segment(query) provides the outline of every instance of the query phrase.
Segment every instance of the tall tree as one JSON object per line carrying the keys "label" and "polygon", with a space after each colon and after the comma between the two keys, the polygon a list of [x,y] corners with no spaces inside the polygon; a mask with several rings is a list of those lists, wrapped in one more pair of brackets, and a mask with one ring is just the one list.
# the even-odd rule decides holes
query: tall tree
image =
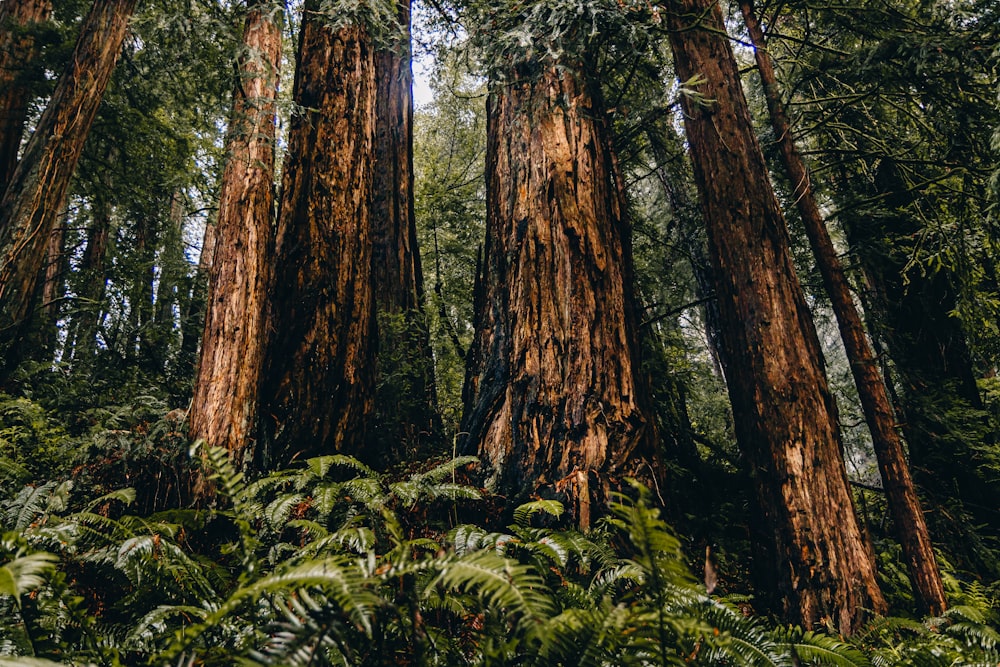
{"label": "tall tree", "polygon": [[947,606],[943,585],[924,516],[897,428],[889,396],[851,293],[848,281],[818,205],[806,166],[794,141],[791,124],[780,97],[774,68],[765,45],[763,32],[750,0],[741,0],[740,7],[752,42],[771,122],[783,163],[793,187],[792,197],[795,201],[827,292],[830,298],[868,426],[892,517],[916,595],[924,611],[936,616],[944,612]]}
{"label": "tall tree", "polygon": [[0,323],[0,353],[5,356],[0,368],[0,380],[15,367],[23,353],[18,347],[25,323],[31,311],[36,282],[44,262],[46,245],[66,197],[66,193],[87,136],[121,50],[137,0],[97,0],[83,22],[74,53],[28,143],[23,156],[0,203]]}
{"label": "tall tree", "polygon": [[374,155],[375,99],[374,50],[365,25],[352,22],[336,27],[318,0],[307,0],[304,7],[293,96],[298,111],[292,120],[276,231],[275,266],[270,288],[264,375],[262,385],[260,463],[265,466],[299,455],[338,452],[363,455],[367,420],[372,410],[375,322],[372,294],[370,210]]}
{"label": "tall tree", "polygon": [[602,103],[581,62],[541,60],[513,68],[505,82],[495,84],[488,101],[487,188],[487,237],[476,299],[476,329],[465,386],[464,450],[482,456],[491,485],[515,505],[537,495],[563,499],[574,523],[586,529],[616,483],[629,474],[653,483],[658,475],[654,426],[646,405],[647,391],[638,366],[628,228]]}
{"label": "tall tree", "polygon": [[790,257],[787,231],[751,121],[719,6],[709,0],[676,0],[669,4],[670,41],[678,77],[698,90],[684,95],[685,125],[708,235],[721,323],[721,340],[738,441],[753,469],[759,501],[772,533],[775,580],[786,617],[812,628],[828,620],[846,634],[860,627],[866,610],[883,611],[886,605],[877,583],[872,548],[858,523],[842,457],[836,407],[825,378],[819,341]]}
{"label": "tall tree", "polygon": [[200,360],[190,412],[190,434],[193,439],[204,439],[209,446],[226,447],[237,466],[243,463],[246,448],[252,444],[263,360],[265,300],[272,244],[271,235],[274,196],[275,106],[281,50],[282,5],[266,0],[253,0],[248,7],[241,52],[238,62],[239,79],[235,88],[232,120],[227,141],[227,160],[221,183],[219,209],[211,246],[202,248],[210,271],[208,304]]}
{"label": "tall tree", "polygon": [[52,12],[52,0],[5,0],[0,6],[0,195],[1,197],[14,172],[28,111],[30,88],[27,75],[29,66],[37,51],[36,28],[48,20]]}
{"label": "tall tree", "polygon": [[376,105],[375,164],[371,218],[374,297],[379,318],[378,383],[375,404],[378,415],[374,440],[380,454],[396,461],[423,451],[440,436],[441,425],[436,406],[433,359],[424,308],[424,291],[414,208],[413,135],[413,108],[410,34],[411,10],[410,0],[399,0],[397,6],[400,37],[376,52],[375,63],[377,86]]}

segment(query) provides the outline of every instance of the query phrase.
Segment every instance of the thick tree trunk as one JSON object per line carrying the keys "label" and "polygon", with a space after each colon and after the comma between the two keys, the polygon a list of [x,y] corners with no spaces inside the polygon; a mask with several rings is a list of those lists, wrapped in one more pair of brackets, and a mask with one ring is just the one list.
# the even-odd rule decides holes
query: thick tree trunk
{"label": "thick tree trunk", "polygon": [[830,621],[846,635],[860,627],[867,610],[885,611],[885,602],[878,587],[871,546],[858,523],[842,457],[835,404],[827,386],[818,338],[791,262],[786,229],[751,122],[719,6],[708,0],[678,0],[670,3],[671,41],[678,76],[683,80],[702,79],[698,97],[684,96],[685,124],[706,223],[722,326],[723,358],[739,443],[753,468],[759,500],[773,536],[776,578],[786,617],[809,628]]}
{"label": "thick tree trunk", "polygon": [[585,530],[608,500],[608,492],[626,476],[636,476],[654,487],[659,473],[653,421],[646,406],[647,390],[639,371],[629,255],[626,248],[629,238],[601,103],[577,68],[546,64],[493,90],[488,103],[487,188],[487,239],[476,299],[476,329],[465,386],[464,450],[482,457],[490,485],[514,506],[537,495],[562,499],[572,521]]}
{"label": "thick tree trunk", "polygon": [[239,61],[240,80],[234,92],[233,116],[227,143],[227,161],[221,186],[219,210],[211,247],[202,248],[209,275],[209,293],[200,360],[190,413],[190,438],[203,440],[210,446],[226,447],[234,464],[242,466],[247,448],[252,447],[263,356],[265,303],[271,248],[271,230],[274,198],[275,106],[281,50],[281,7],[266,0],[258,0],[248,7],[243,40],[245,50]]}
{"label": "thick tree trunk", "polygon": [[363,456],[368,418],[372,410],[375,325],[371,275],[370,208],[374,157],[375,95],[374,52],[365,28],[353,25],[332,30],[317,0],[306,1],[293,97],[301,112],[292,119],[288,157],[284,169],[275,248],[275,271],[270,299],[261,410],[262,464],[287,461],[292,457],[338,452]]}
{"label": "thick tree trunk", "polygon": [[37,52],[34,29],[39,25],[49,20],[52,10],[51,0],[4,0],[0,6],[0,196],[2,196],[13,175],[27,116],[31,87],[27,77],[28,67]]}
{"label": "thick tree trunk", "polygon": [[753,45],[772,125],[784,165],[793,187],[792,197],[795,201],[835,314],[869,430],[893,520],[917,599],[925,613],[938,616],[947,608],[946,596],[924,516],[910,472],[888,394],[851,293],[850,287],[816,201],[807,170],[793,139],[791,125],[780,98],[774,69],[764,43],[764,35],[749,0],[741,0],[740,5]]}
{"label": "thick tree trunk", "polygon": [[376,416],[373,441],[376,451],[390,462],[410,459],[427,453],[429,445],[437,444],[441,429],[436,400],[433,357],[424,309],[423,281],[417,240],[413,193],[413,120],[412,75],[410,61],[410,0],[399,0],[398,19],[405,32],[403,39],[377,52],[375,59],[377,86],[376,107],[375,162],[372,210],[372,267],[374,296],[379,319],[378,386],[375,399]]}
{"label": "thick tree trunk", "polygon": [[81,33],[67,69],[63,74],[39,122],[0,204],[0,353],[4,358],[0,372],[0,379],[15,367],[24,352],[17,349],[25,321],[31,310],[36,282],[45,258],[45,246],[58,217],[85,141],[121,50],[136,0],[96,0],[81,29]]}

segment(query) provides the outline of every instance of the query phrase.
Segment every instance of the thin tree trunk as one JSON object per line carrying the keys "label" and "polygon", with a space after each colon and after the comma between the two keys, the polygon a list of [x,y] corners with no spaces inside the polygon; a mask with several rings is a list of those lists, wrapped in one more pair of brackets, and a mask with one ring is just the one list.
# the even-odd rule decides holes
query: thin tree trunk
{"label": "thin tree trunk", "polygon": [[413,109],[410,55],[410,0],[399,0],[397,17],[406,34],[401,40],[377,52],[375,62],[377,86],[376,105],[375,163],[371,219],[374,298],[379,318],[378,385],[375,400],[376,416],[373,441],[378,453],[390,462],[404,460],[428,453],[428,446],[438,443],[441,427],[437,407],[433,357],[424,309],[424,291],[414,212],[413,167]]}
{"label": "thin tree trunk", "polygon": [[67,190],[98,108],[118,58],[128,27],[128,21],[138,0],[96,0],[90,12],[84,20],[74,52],[25,150],[24,154],[0,203],[0,353],[4,358],[0,372],[0,380],[16,366],[24,352],[18,348],[24,324],[31,310],[36,282],[45,258],[45,247],[66,198]]}
{"label": "thin tree trunk", "polygon": [[31,62],[37,54],[37,48],[34,29],[48,20],[52,12],[51,0],[4,0],[0,6],[0,196],[2,196],[16,169],[18,154],[26,120],[31,86],[26,76]]}
{"label": "thin tree trunk", "polygon": [[[988,469],[988,457],[979,452],[993,438],[975,379],[969,348],[960,322],[952,315],[958,302],[952,276],[947,269],[926,274],[919,270],[908,270],[915,239],[919,238],[920,224],[907,209],[912,197],[892,161],[884,158],[876,171],[873,196],[881,200],[882,210],[865,212],[863,216],[850,211],[840,216],[850,244],[861,264],[870,288],[869,298],[872,329],[885,341],[899,380],[899,408],[914,478],[934,505],[943,508],[957,499],[972,521],[996,536],[1000,531],[1000,513],[997,509],[998,485],[982,472]],[[942,530],[956,531],[951,542],[967,541],[966,526],[956,525],[953,507],[933,522],[940,535]]]}
{"label": "thin tree trunk", "polygon": [[209,293],[201,354],[190,413],[190,438],[203,440],[210,446],[225,447],[236,466],[242,466],[247,448],[252,447],[264,349],[264,312],[271,250],[271,231],[274,199],[275,107],[281,51],[282,6],[267,0],[257,0],[248,7],[243,39],[245,50],[239,61],[240,80],[234,92],[233,118],[227,142],[228,156],[221,187],[218,217],[211,238],[207,231],[202,263],[209,275]]}
{"label": "thin tree trunk", "polygon": [[34,317],[35,340],[34,359],[52,363],[58,343],[58,323],[60,312],[60,303],[64,293],[64,282],[67,262],[64,247],[66,235],[65,216],[63,224],[57,224],[50,235],[46,250],[46,260],[40,277],[42,282],[39,308]]}
{"label": "thin tree trunk", "polygon": [[793,139],[791,125],[780,98],[774,69],[764,42],[764,35],[749,0],[741,0],[740,5],[753,45],[771,121],[785,168],[793,185],[792,196],[796,203],[827,292],[830,298],[872,439],[890,510],[917,599],[925,613],[938,616],[948,607],[943,585],[924,516],[911,475],[884,381],[880,374],[860,316],[851,295],[850,287],[816,201],[807,170]]}
{"label": "thin tree trunk", "polygon": [[878,587],[872,548],[858,522],[841,453],[836,407],[825,378],[819,341],[791,261],[786,229],[751,122],[719,6],[709,0],[676,0],[669,5],[670,37],[677,74],[684,81],[702,80],[697,96],[684,95],[685,124],[706,223],[720,313],[726,373],[738,440],[753,469],[759,499],[774,539],[776,579],[786,618],[812,628],[830,621],[846,635],[859,628],[867,611],[884,612],[886,603]]}
{"label": "thin tree trunk", "polygon": [[107,281],[106,258],[111,234],[112,218],[111,207],[104,194],[99,192],[91,204],[91,225],[88,231],[86,247],[79,268],[81,282],[78,291],[78,303],[73,327],[74,331],[72,349],[73,366],[88,366],[96,355],[98,324],[106,291]]}
{"label": "thin tree trunk", "polygon": [[262,382],[260,464],[266,466],[296,457],[339,452],[363,457],[374,388],[375,318],[371,277],[370,208],[374,154],[375,98],[374,51],[365,28],[353,25],[332,29],[317,0],[306,0],[293,96],[300,113],[292,118],[276,234],[274,279],[270,293],[264,377]]}
{"label": "thin tree trunk", "polygon": [[476,330],[465,384],[464,450],[482,457],[489,483],[512,507],[537,495],[562,499],[573,522],[585,530],[607,501],[609,492],[626,476],[638,477],[654,488],[659,476],[655,430],[646,402],[648,390],[639,371],[627,228],[601,102],[576,67],[541,64],[533,78],[516,78],[493,90],[488,103],[487,186],[487,234],[484,260],[476,295]]}

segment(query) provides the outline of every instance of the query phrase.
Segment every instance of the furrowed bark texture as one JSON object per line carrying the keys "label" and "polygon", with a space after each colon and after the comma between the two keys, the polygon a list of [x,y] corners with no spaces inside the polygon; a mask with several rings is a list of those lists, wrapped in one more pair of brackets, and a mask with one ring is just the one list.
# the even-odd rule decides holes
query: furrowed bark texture
{"label": "furrowed bark texture", "polygon": [[233,113],[227,143],[227,159],[220,191],[220,204],[211,248],[204,248],[206,265],[210,269],[209,294],[201,352],[190,413],[190,435],[193,440],[202,439],[210,446],[225,447],[235,465],[242,467],[247,448],[252,446],[264,351],[264,316],[272,247],[271,230],[274,198],[275,106],[281,50],[281,7],[261,0],[249,5],[243,37],[244,50],[238,62],[240,80],[235,89]]}
{"label": "furrowed bark texture", "polygon": [[30,94],[30,85],[26,76],[29,66],[37,51],[34,29],[48,20],[52,12],[51,0],[4,0],[0,6],[0,197],[4,192],[16,167],[18,154],[27,116]]}
{"label": "furrowed bark texture", "polygon": [[794,141],[790,122],[780,98],[774,68],[764,43],[764,35],[749,0],[741,0],[740,6],[752,41],[771,121],[784,166],[793,186],[793,196],[834,311],[868,426],[897,536],[900,541],[916,597],[924,613],[939,617],[947,607],[946,596],[924,516],[915,488],[888,394],[851,293],[850,286],[816,201],[808,172]]}
{"label": "furrowed bark texture", "polygon": [[363,456],[367,422],[372,409],[375,323],[371,283],[370,211],[375,113],[374,57],[369,36],[358,26],[329,29],[324,16],[317,13],[319,3],[311,1],[305,7],[294,93],[295,102],[304,110],[293,118],[284,173],[275,251],[276,267],[270,301],[269,336],[262,389],[262,434],[268,449],[260,463],[267,465],[272,457],[281,463],[293,457],[339,452]]}
{"label": "furrowed bark texture", "polygon": [[484,262],[476,295],[476,329],[465,386],[464,450],[482,456],[489,482],[513,507],[537,495],[562,499],[574,523],[586,529],[624,476],[636,476],[654,488],[659,467],[654,449],[655,429],[646,407],[645,387],[639,374],[626,228],[603,109],[576,70],[548,65],[495,89],[488,102],[487,186],[487,233]]}
{"label": "furrowed bark texture", "polygon": [[47,107],[27,145],[10,184],[0,203],[0,354],[5,355],[0,370],[0,379],[15,367],[21,356],[17,343],[31,309],[37,280],[44,262],[46,244],[64,203],[69,184],[95,116],[121,50],[136,0],[97,0],[83,23],[78,41],[68,67],[61,77]]}
{"label": "furrowed bark texture", "polygon": [[413,110],[410,53],[410,0],[399,0],[398,20],[405,30],[405,37],[388,48],[380,49],[375,56],[377,86],[376,103],[375,163],[372,209],[372,265],[374,297],[379,317],[378,386],[375,401],[378,429],[373,438],[377,453],[391,461],[403,460],[426,453],[428,445],[435,444],[442,428],[437,415],[433,357],[424,312],[424,291],[415,220],[413,191]]}
{"label": "furrowed bark texture", "polygon": [[867,610],[884,611],[885,603],[878,586],[871,547],[859,526],[842,458],[835,404],[826,384],[818,338],[791,262],[787,232],[750,119],[719,7],[708,0],[680,0],[670,3],[671,41],[677,74],[683,82],[699,74],[706,82],[698,88],[704,99],[684,98],[685,122],[708,231],[710,253],[722,324],[723,359],[739,442],[753,468],[759,500],[773,536],[777,584],[785,616],[812,629],[829,621],[847,635],[861,626]]}

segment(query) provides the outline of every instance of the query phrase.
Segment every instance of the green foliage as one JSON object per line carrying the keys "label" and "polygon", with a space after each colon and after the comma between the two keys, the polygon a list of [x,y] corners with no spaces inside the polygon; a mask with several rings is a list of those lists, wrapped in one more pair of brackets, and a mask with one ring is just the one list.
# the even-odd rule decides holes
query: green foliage
{"label": "green foliage", "polygon": [[942,655],[967,662],[997,660],[996,604],[981,587],[968,589],[967,603],[924,623],[894,619],[876,620],[855,642],[795,628],[774,628],[722,599],[710,598],[687,570],[678,539],[649,504],[649,491],[636,486],[634,499],[618,495],[605,518],[588,535],[547,526],[563,512],[558,502],[536,500],[517,509],[507,532],[492,532],[468,523],[429,532],[422,511],[439,502],[478,503],[479,491],[459,484],[455,475],[475,460],[455,459],[399,480],[386,479],[352,457],[322,456],[247,483],[221,450],[195,451],[218,490],[218,510],[170,510],[146,516],[122,514],[136,494],[122,489],[68,511],[75,502],[68,486],[48,483],[8,504],[0,531],[0,664],[22,665],[57,663],[253,665],[383,665],[408,660],[417,664],[550,665],[846,665],[929,664]]}

